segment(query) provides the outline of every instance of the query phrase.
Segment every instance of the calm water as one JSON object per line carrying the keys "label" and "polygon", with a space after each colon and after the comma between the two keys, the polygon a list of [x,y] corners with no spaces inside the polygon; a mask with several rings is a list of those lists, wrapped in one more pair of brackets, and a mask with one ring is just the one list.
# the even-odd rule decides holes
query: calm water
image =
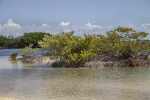
{"label": "calm water", "polygon": [[94,69],[69,69],[63,68],[57,69],[47,65],[41,65],[23,64],[20,62],[9,62],[8,57],[8,56],[13,50],[14,49],[10,50],[6,49],[4,50],[0,50],[0,96],[3,96],[17,98],[24,100],[150,100],[150,67],[146,66],[147,67],[127,68],[114,68]]}

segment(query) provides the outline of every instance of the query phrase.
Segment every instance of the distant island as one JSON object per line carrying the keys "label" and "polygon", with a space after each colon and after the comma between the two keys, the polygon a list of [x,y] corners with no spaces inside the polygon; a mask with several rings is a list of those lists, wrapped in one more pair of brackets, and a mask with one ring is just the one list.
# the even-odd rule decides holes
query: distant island
{"label": "distant island", "polygon": [[38,45],[38,41],[42,40],[45,34],[46,35],[51,35],[49,33],[39,32],[31,32],[29,33],[25,33],[23,34],[25,35],[16,37],[12,36],[6,36],[0,35],[0,49],[4,49],[4,48],[8,49],[17,48],[24,48],[26,46],[30,46],[28,45],[33,44],[34,49],[36,47],[40,47]]}
{"label": "distant island", "polygon": [[[55,35],[51,35],[46,33],[31,33],[27,34],[27,33],[20,37],[14,38],[15,40],[20,39],[20,42],[21,41],[23,37],[25,39],[21,42],[25,42],[25,44],[19,45],[17,46],[23,47],[23,45],[26,45],[33,44],[28,47],[21,49],[22,53],[24,53],[23,58],[25,58],[24,62],[28,59],[32,58],[33,60],[37,58],[31,54],[33,54],[39,52],[39,48],[44,51],[48,51],[42,55],[47,56],[51,58],[55,59],[53,64],[52,65],[52,66],[57,67],[63,67],[74,68],[99,66],[110,67],[125,67],[130,66],[134,67],[138,66],[149,65],[150,63],[150,59],[148,58],[149,54],[150,47],[149,42],[150,40],[144,38],[148,37],[148,33],[144,32],[137,32],[131,28],[123,27],[119,27],[106,33],[106,35],[96,34],[92,35],[88,34],[84,34],[84,36],[83,37],[74,35],[74,31],[70,32],[63,32]],[[31,48],[33,47],[40,47],[38,48]],[[41,60],[38,57],[39,61]],[[42,36],[37,36],[40,35]]]}

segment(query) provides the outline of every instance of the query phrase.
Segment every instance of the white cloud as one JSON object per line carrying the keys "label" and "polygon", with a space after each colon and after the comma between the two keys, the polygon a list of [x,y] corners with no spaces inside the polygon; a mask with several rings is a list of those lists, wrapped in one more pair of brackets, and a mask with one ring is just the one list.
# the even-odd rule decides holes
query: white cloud
{"label": "white cloud", "polygon": [[3,27],[10,27],[21,28],[21,26],[20,25],[13,22],[12,19],[8,19],[8,21],[6,25],[5,23]]}
{"label": "white cloud", "polygon": [[16,34],[20,33],[20,31],[22,27],[20,25],[13,22],[12,19],[8,19],[8,22],[6,24],[2,25],[1,26],[0,30],[0,34],[9,35],[18,35]]}
{"label": "white cloud", "polygon": [[68,22],[70,21],[66,22],[62,21],[60,24],[62,26],[69,26],[70,23]]}
{"label": "white cloud", "polygon": [[104,28],[100,25],[97,25],[89,23],[85,24],[85,28],[86,27],[89,29],[100,29]]}
{"label": "white cloud", "polygon": [[34,27],[35,25],[36,24],[31,25]]}
{"label": "white cloud", "polygon": [[50,25],[44,24],[41,25],[45,27],[49,26]]}
{"label": "white cloud", "polygon": [[58,25],[51,25],[43,24],[39,26],[33,25],[35,24],[31,25],[28,25],[22,26],[16,23],[14,23],[12,19],[9,19],[7,24],[2,25],[2,28],[0,30],[0,34],[3,35],[10,35],[19,36],[26,32],[47,32],[51,34],[56,34],[62,32],[68,32],[73,30],[75,31],[75,35],[82,35],[87,33],[94,34],[103,34],[107,31],[111,29],[111,26],[105,27],[106,26],[97,25],[89,23],[88,23],[84,25],[70,25],[70,23],[69,22],[65,22],[63,21]]}
{"label": "white cloud", "polygon": [[150,31],[150,24],[143,24],[140,26],[146,30],[149,29]]}
{"label": "white cloud", "polygon": [[108,26],[108,28],[112,28],[112,26]]}
{"label": "white cloud", "polygon": [[136,26],[132,25],[134,26],[130,28],[132,28],[136,31],[138,32],[142,32],[143,31],[148,33],[149,34],[147,38],[149,38],[150,40],[150,24],[143,24],[139,26]]}
{"label": "white cloud", "polygon": [[144,31],[148,33],[150,33],[150,24],[143,24],[139,26],[134,26],[133,29],[137,31]]}
{"label": "white cloud", "polygon": [[127,26],[131,28],[133,28],[135,26],[131,23],[130,22]]}
{"label": "white cloud", "polygon": [[[1,23],[0,26],[0,35],[4,35],[6,36],[10,35],[17,36],[23,35],[23,33],[28,32],[46,32],[52,34],[56,34],[62,32],[68,32],[73,30],[75,31],[75,35],[92,34],[105,34],[107,30],[108,31],[114,28],[115,27],[110,26],[106,26],[98,25],[90,23],[88,23],[84,25],[70,25],[70,23],[68,22],[63,22],[63,20],[60,24],[56,25],[51,25],[43,24],[39,26],[33,25],[35,24],[31,25],[26,25],[22,26],[16,23],[14,23],[12,19],[9,19],[7,23],[2,25]],[[150,24],[143,24],[139,26],[134,26],[133,24],[129,23],[127,26],[132,28],[137,31],[144,31],[148,33],[150,33]],[[149,36],[150,38],[150,35]]]}

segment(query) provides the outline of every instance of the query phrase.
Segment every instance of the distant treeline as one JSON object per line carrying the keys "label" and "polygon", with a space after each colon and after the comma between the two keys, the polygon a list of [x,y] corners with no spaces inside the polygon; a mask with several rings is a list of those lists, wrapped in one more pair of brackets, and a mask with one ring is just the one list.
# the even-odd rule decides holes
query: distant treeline
{"label": "distant treeline", "polygon": [[40,47],[38,45],[38,41],[42,40],[45,34],[46,35],[51,35],[49,33],[39,32],[32,32],[28,33],[24,33],[24,34],[25,35],[16,37],[10,36],[4,36],[0,35],[0,48],[24,48],[26,46],[30,46],[28,45],[33,44],[33,47]]}

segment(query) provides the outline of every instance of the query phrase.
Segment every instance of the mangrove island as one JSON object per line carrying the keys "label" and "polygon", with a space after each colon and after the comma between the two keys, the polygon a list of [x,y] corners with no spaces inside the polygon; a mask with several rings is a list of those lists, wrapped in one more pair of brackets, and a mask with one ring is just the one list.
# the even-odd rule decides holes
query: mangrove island
{"label": "mangrove island", "polygon": [[[17,59],[19,60],[32,63],[35,62],[53,62],[52,65],[54,67],[65,67],[70,68],[91,67],[101,67],[99,66],[106,67],[130,67],[128,66],[135,67],[137,66],[150,65],[149,52],[150,49],[149,40],[145,38],[149,35],[145,32],[136,32],[134,29],[125,27],[120,27],[119,25],[119,27],[106,33],[106,35],[96,34],[91,35],[89,34],[85,34],[82,36],[76,36],[74,35],[74,31],[70,32],[63,32],[55,35],[51,35],[46,33],[43,33],[43,38],[35,43],[36,44],[31,44],[31,45],[19,50],[23,53],[22,58]],[[35,56],[36,52],[37,53],[41,51],[47,51],[42,54],[43,56],[44,57]],[[40,47],[38,48],[32,48],[33,46],[36,47]],[[25,40],[29,42],[30,43],[34,43],[27,40]],[[32,40],[31,36],[30,39]],[[27,35],[29,34],[24,34]],[[52,61],[50,60],[53,59]]]}

